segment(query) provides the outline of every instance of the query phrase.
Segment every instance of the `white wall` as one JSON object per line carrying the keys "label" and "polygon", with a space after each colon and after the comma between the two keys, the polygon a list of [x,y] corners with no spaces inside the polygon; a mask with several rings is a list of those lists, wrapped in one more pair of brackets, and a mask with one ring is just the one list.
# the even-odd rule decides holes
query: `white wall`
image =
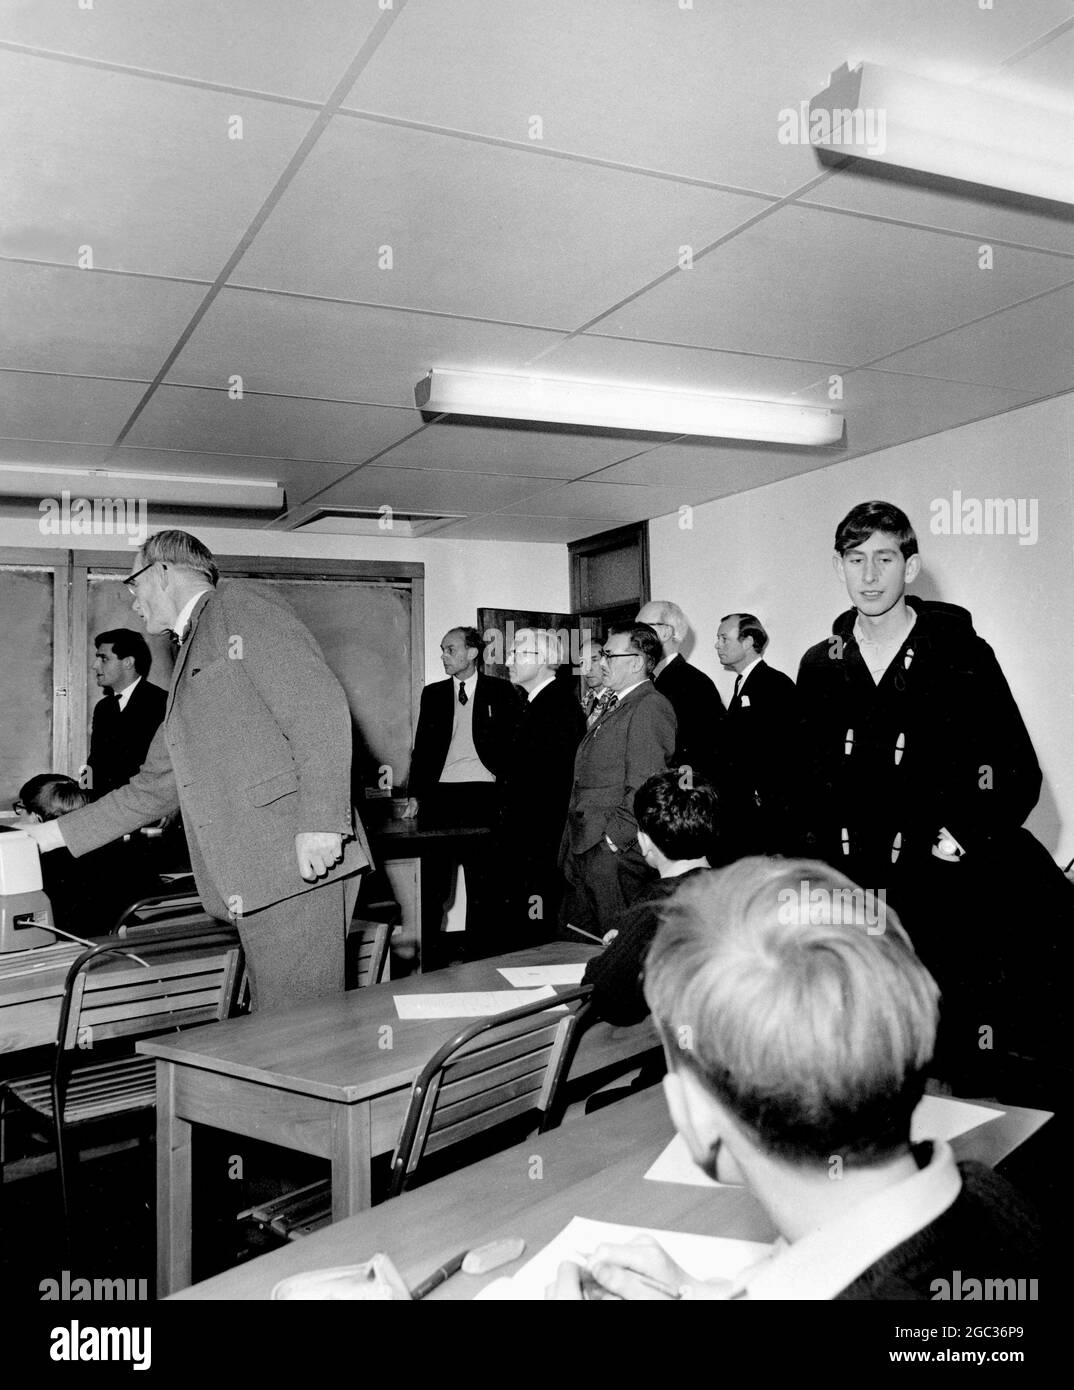
{"label": "white wall", "polygon": [[[1074,394],[1042,403],[696,508],[692,530],[681,530],[675,515],[650,522],[652,595],[680,602],[698,635],[691,660],[714,676],[727,698],[734,683],[719,667],[712,646],[720,617],[735,610],[756,612],[771,633],[770,663],[794,676],[804,649],[828,635],[832,619],[849,606],[845,590],[830,566],[836,524],[855,503],[881,497],[905,509],[917,530],[925,567],[912,592],[968,607],[978,631],[995,649],[1035,744],[1046,778],[1040,803],[1027,825],[1064,864],[1074,853],[1074,639],[1071,634],[1074,582]],[[930,532],[933,500],[950,497],[957,488],[965,498],[1020,498],[1039,504],[1036,544],[1020,544],[1016,536],[937,535]]]}
{"label": "white wall", "polygon": [[[405,539],[318,534],[305,536],[248,528],[222,528],[192,524],[187,527],[216,553],[328,559],[401,560],[425,563],[425,669],[427,681],[443,678],[438,643],[450,627],[474,622],[478,606],[567,611],[569,607],[567,548],[563,544]],[[42,536],[35,521],[0,519],[0,561],[6,546],[115,550],[124,544],[111,536]],[[157,529],[150,513],[150,529]]]}

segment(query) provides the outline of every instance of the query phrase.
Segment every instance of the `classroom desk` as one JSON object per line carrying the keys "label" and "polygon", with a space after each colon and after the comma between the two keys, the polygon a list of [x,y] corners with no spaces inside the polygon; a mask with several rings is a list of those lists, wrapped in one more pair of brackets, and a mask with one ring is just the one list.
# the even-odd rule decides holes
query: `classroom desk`
{"label": "classroom desk", "polygon": [[[176,1297],[194,1300],[267,1300],[276,1282],[294,1273],[358,1263],[381,1251],[391,1257],[410,1288],[457,1252],[500,1237],[519,1236],[527,1241],[522,1261],[533,1256],[575,1216],[654,1228],[769,1242],[776,1234],[764,1212],[744,1188],[719,1189],[646,1181],[643,1175],[674,1134],[661,1088],[654,1087],[586,1118],[566,1122],[561,1128],[443,1178],[191,1287]],[[996,1164],[1047,1122],[1048,1112],[1008,1108],[1001,1119],[984,1124],[952,1141],[957,1158]],[[517,1263],[483,1276],[455,1275],[431,1294],[432,1299],[468,1300],[487,1282],[518,1269]]]}
{"label": "classroom desk", "polygon": [[384,869],[403,913],[401,937],[406,944],[412,943],[417,947],[420,970],[436,969],[438,952],[444,949],[440,931],[443,904],[422,900],[422,864],[434,858],[456,861],[479,840],[491,838],[493,831],[487,827],[462,827],[430,828],[418,818],[387,821],[370,832],[370,842],[375,862]]}
{"label": "classroom desk", "polygon": [[[332,1166],[332,1217],[336,1221],[370,1206],[370,1165],[375,1156],[393,1151],[415,1074],[436,1049],[464,1026],[467,1020],[399,1020],[394,995],[510,988],[496,968],[504,964],[549,964],[587,961],[597,948],[560,942],[366,988],[292,1010],[251,1016],[139,1042],[138,1051],[157,1057],[158,1292],[162,1295],[188,1285],[191,1277],[191,1150],[193,1125],[202,1124],[328,1158]],[[598,1023],[583,1034],[570,1073],[571,1079],[629,1063],[659,1046],[650,1020],[627,1029]]]}

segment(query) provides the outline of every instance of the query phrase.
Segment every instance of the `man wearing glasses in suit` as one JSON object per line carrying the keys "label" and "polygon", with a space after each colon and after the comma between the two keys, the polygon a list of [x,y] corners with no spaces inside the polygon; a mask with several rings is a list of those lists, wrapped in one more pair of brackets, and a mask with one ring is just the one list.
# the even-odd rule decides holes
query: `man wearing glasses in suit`
{"label": "man wearing glasses in suit", "polygon": [[181,809],[198,893],[208,914],[237,924],[250,974],[254,1008],[267,1011],[343,991],[345,933],[357,893],[357,872],[370,862],[350,797],[351,717],[345,694],[309,631],[271,589],[236,581],[217,588],[218,572],[212,554],[196,537],[174,529],[150,535],[139,555],[140,566],[126,579],[149,633],[174,632],[180,640],[163,722],[136,777],[91,805],[31,829],[43,852],[65,846],[77,857]]}
{"label": "man wearing glasses in suit", "polygon": [[559,856],[569,887],[560,911],[561,927],[573,926],[588,935],[603,936],[653,876],[638,849],[633,800],[635,792],[653,775],[664,771],[672,762],[676,744],[676,718],[671,704],[653,687],[651,675],[662,654],[660,639],[649,625],[634,623],[611,626],[600,657],[604,684],[611,692],[604,713],[583,738],[575,758],[574,784]]}

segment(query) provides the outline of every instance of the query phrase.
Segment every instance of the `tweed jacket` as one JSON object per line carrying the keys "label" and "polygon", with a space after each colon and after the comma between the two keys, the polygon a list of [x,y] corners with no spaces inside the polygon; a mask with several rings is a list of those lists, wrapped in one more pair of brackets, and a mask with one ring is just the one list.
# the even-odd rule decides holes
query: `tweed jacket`
{"label": "tweed jacket", "polygon": [[[197,887],[207,911],[219,916],[256,911],[355,872],[370,863],[363,831],[350,800],[351,721],[346,694],[325,663],[315,639],[281,598],[265,587],[234,581],[209,592],[195,605],[185,641],[177,654],[165,715],[140,772],[128,783],[93,804],[61,818],[64,841],[76,857],[177,809],[182,810]],[[307,883],[299,873],[294,843],[296,833],[318,831],[347,835],[342,862],[316,884]]]}
{"label": "tweed jacket", "polygon": [[581,854],[595,845],[607,834],[619,850],[630,848],[637,839],[637,825],[633,810],[634,794],[649,777],[666,770],[672,761],[676,742],[676,718],[671,704],[658,692],[649,680],[636,687],[584,735],[575,758],[574,781],[561,853]]}

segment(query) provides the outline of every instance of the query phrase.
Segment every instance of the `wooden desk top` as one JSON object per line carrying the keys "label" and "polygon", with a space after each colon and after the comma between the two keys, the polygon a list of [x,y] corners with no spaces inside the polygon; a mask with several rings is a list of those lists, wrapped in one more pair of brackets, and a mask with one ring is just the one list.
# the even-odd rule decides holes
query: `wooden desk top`
{"label": "wooden desk top", "polygon": [[[253,1015],[138,1043],[138,1050],[152,1056],[349,1105],[409,1086],[423,1062],[472,1019],[401,1020],[394,1004],[394,996],[465,991],[510,990],[509,984],[496,970],[501,965],[576,963],[586,961],[598,948],[581,943],[556,942],[518,952],[348,992],[336,998],[284,1011]],[[615,1028],[599,1022],[584,1035],[572,1075],[585,1075],[621,1059],[627,1050],[640,1054],[659,1045],[650,1021],[628,1028]]]}
{"label": "wooden desk top", "polygon": [[[532,1257],[576,1215],[640,1226],[768,1242],[777,1234],[764,1212],[745,1188],[713,1188],[645,1181],[643,1175],[675,1133],[660,1088],[656,1087],[587,1118],[569,1119],[561,1128],[295,1242],[176,1294],[180,1299],[267,1299],[278,1280],[299,1272],[358,1263],[381,1251],[389,1255],[411,1287],[457,1252],[501,1237],[522,1236],[527,1242],[523,1260]],[[961,1136],[952,1143],[958,1158],[994,1162],[1010,1153],[1049,1118],[1046,1112],[1008,1108],[1003,1116]],[[429,1297],[448,1300],[470,1299],[487,1282],[520,1267],[516,1264],[485,1276],[455,1275]]]}
{"label": "wooden desk top", "polygon": [[369,830],[369,837],[375,853],[382,859],[415,856],[441,848],[448,849],[453,842],[477,839],[492,836],[492,829],[486,826],[464,827],[430,827],[422,824],[417,817],[406,820],[389,820]]}

